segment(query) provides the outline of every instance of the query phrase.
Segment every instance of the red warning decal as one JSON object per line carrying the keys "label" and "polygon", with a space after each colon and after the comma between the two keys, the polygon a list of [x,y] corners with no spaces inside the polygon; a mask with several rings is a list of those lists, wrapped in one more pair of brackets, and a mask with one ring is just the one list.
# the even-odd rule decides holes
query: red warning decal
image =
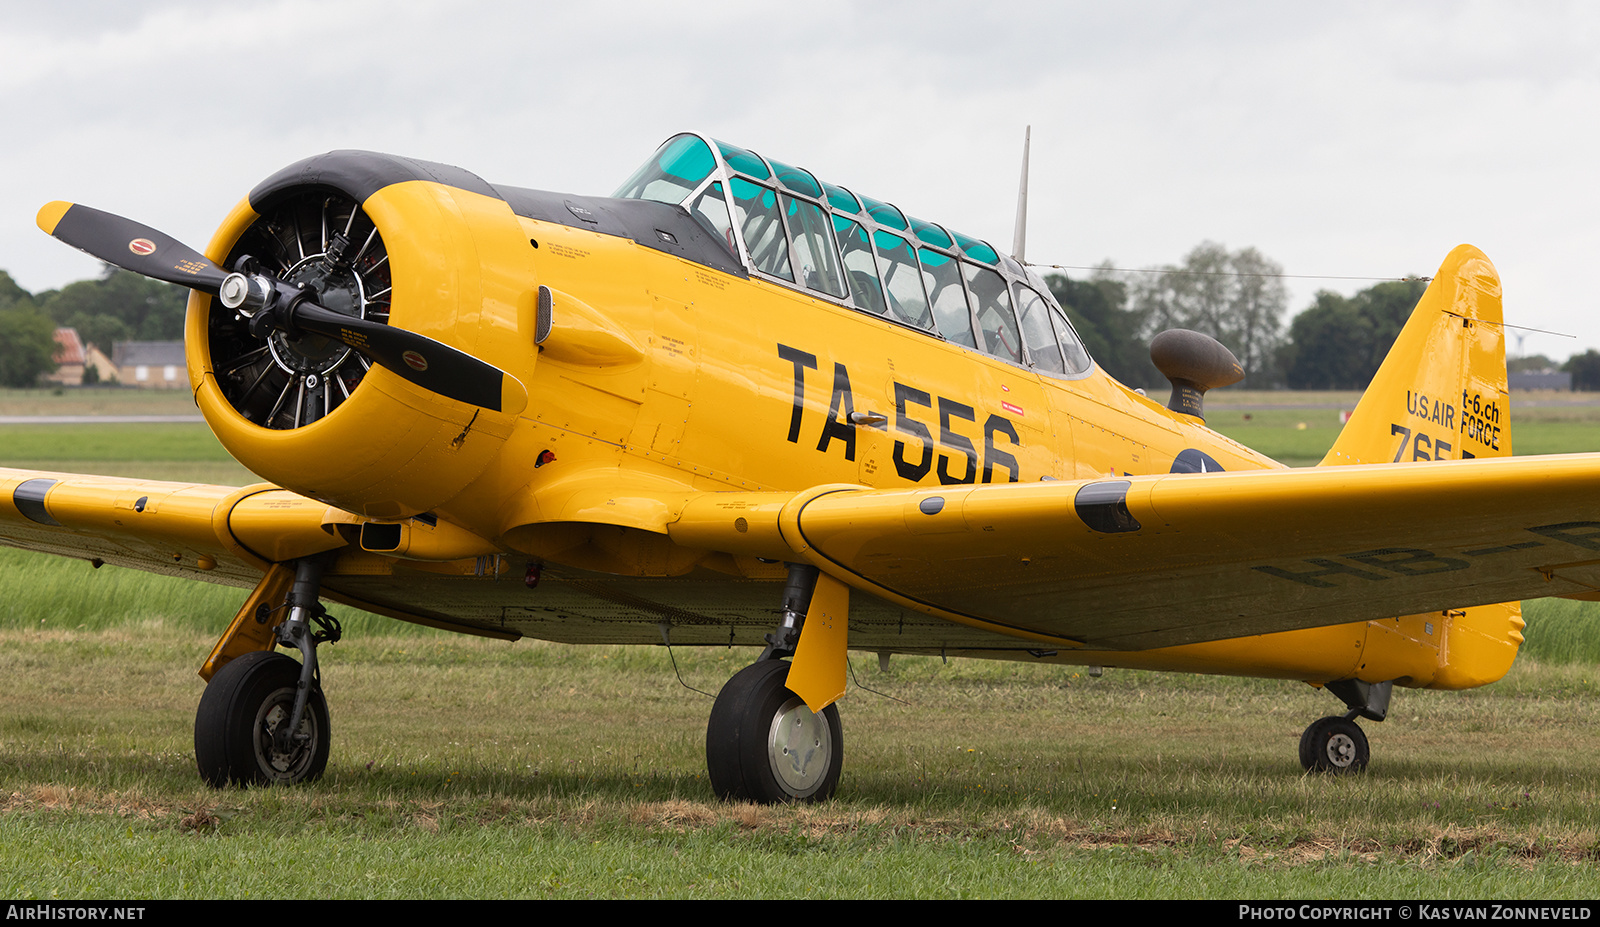
{"label": "red warning decal", "polygon": [[1001,405],[1004,410],[1020,417],[1024,416],[1024,411],[1021,407],[1008,402],[1002,401]]}
{"label": "red warning decal", "polygon": [[137,238],[132,240],[128,243],[128,247],[131,252],[137,255],[148,255],[152,253],[156,250],[156,246],[151,240],[144,238]]}
{"label": "red warning decal", "polygon": [[428,363],[424,356],[415,351],[408,350],[403,353],[402,357],[406,364],[418,372],[425,371],[428,367]]}

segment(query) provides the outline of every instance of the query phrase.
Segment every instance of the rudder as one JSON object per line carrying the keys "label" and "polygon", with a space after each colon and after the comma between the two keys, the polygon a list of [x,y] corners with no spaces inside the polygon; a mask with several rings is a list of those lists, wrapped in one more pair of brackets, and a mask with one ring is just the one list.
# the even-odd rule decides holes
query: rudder
{"label": "rudder", "polygon": [[1460,245],[1449,254],[1418,303],[1345,426],[1320,465],[1345,465],[1511,456],[1511,444],[1500,281],[1492,262],[1474,246]]}

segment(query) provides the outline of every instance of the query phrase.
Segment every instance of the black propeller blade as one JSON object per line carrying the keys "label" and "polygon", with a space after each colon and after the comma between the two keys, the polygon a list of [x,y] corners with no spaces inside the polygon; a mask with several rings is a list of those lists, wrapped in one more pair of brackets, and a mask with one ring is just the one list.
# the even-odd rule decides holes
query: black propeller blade
{"label": "black propeller blade", "polygon": [[81,205],[55,201],[42,208],[37,217],[38,226],[47,233],[101,260],[142,275],[216,295],[227,272],[200,253],[157,230],[125,218]]}
{"label": "black propeller blade", "polygon": [[421,387],[459,401],[497,411],[519,412],[525,407],[526,395],[518,381],[494,367],[467,354],[415,333],[383,324],[334,312],[308,301],[300,301],[290,309],[290,327],[340,341],[377,364]]}
{"label": "black propeller blade", "polygon": [[310,293],[261,274],[231,274],[198,252],[159,231],[120,216],[57,200],[39,210],[37,225],[47,233],[106,262],[149,277],[222,297],[223,305],[239,311],[265,328],[295,336],[304,331],[339,341],[380,366],[425,389],[467,404],[515,414],[526,406],[527,392],[516,378],[472,356],[414,332],[328,310],[313,301]]}

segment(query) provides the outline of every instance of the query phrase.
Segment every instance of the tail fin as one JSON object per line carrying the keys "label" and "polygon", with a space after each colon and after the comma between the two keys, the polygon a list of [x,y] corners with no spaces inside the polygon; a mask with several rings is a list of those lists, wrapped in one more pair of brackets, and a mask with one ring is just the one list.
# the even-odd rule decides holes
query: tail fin
{"label": "tail fin", "polygon": [[[1512,455],[1500,280],[1493,265],[1479,249],[1463,244],[1451,252],[1424,293],[1322,465],[1409,462]],[[1402,650],[1420,644],[1438,647],[1437,670],[1426,686],[1453,690],[1485,684],[1505,675],[1523,639],[1520,603],[1510,602],[1370,623],[1372,634],[1367,649],[1374,664],[1385,640],[1403,641]],[[1388,674],[1374,665],[1376,676]]]}
{"label": "tail fin", "polygon": [[1500,282],[1494,266],[1480,250],[1463,244],[1450,253],[1424,293],[1346,425],[1320,465],[1403,462],[1511,456],[1511,443]]}

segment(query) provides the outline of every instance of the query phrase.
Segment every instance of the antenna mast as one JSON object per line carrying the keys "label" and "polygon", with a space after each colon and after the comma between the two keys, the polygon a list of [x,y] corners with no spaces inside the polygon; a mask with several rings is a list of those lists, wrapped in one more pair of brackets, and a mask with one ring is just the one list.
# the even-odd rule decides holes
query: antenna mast
{"label": "antenna mast", "polygon": [[1019,263],[1025,263],[1025,244],[1027,217],[1027,202],[1029,163],[1029,150],[1031,142],[1031,125],[1025,128],[1025,137],[1014,239],[1012,255]]}

